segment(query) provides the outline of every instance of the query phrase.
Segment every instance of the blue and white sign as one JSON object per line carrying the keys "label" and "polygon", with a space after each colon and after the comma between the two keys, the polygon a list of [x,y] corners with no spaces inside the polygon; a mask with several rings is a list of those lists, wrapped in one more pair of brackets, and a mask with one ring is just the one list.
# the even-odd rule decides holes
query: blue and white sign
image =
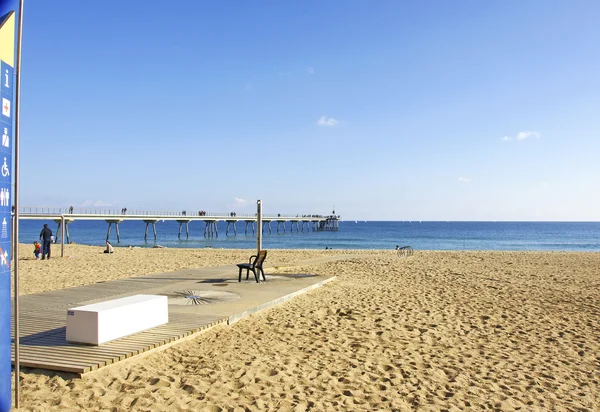
{"label": "blue and white sign", "polygon": [[12,0],[0,0],[0,130],[1,134],[0,147],[0,412],[8,411],[12,408],[11,365],[11,299],[10,292],[11,268],[12,206],[14,200],[12,186],[13,171],[12,167],[13,153],[14,95],[13,91],[15,78],[13,69],[15,61],[16,1]]}

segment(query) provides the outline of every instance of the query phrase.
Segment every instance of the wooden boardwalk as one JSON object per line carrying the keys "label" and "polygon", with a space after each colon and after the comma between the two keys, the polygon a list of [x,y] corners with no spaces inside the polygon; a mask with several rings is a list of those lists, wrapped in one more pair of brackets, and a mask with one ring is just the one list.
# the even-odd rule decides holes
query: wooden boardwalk
{"label": "wooden boardwalk", "polygon": [[[162,346],[220,324],[230,324],[247,315],[282,302],[328,282],[333,279],[310,275],[296,278],[292,275],[268,275],[267,282],[258,284],[254,280],[238,283],[236,266],[219,267],[184,270],[98,283],[74,288],[21,296],[19,300],[20,338],[20,366],[83,374]],[[160,294],[172,297],[173,292],[182,290],[228,291],[229,296],[237,296],[237,301],[224,303],[179,306],[169,301],[169,323],[97,346],[66,342],[66,321],[68,308],[140,294]],[[11,324],[12,342],[12,360],[14,364],[14,326]],[[330,257],[323,260],[340,260],[344,257]]]}
{"label": "wooden boardwalk", "polygon": [[[129,336],[98,346],[71,344],[65,340],[66,332],[66,310],[54,310],[43,314],[27,315],[22,315],[21,320],[23,335],[20,348],[20,367],[38,368],[83,374],[167,344],[218,324],[227,322],[227,318],[214,320],[209,317],[200,317],[190,314],[178,314],[170,315],[168,324]],[[14,363],[14,345],[11,357]]]}
{"label": "wooden boardwalk", "polygon": [[[139,277],[90,285],[20,297],[20,366],[38,368],[83,374],[172,342],[219,324],[227,322],[227,316],[215,316],[191,313],[180,313],[169,309],[169,323],[132,335],[128,336],[97,346],[70,343],[66,341],[66,326],[67,308],[79,306],[94,302],[114,299],[150,291],[158,286],[175,285],[182,282],[181,276],[158,275]],[[13,344],[11,356],[14,364],[14,326],[11,326]],[[196,277],[188,275],[183,281],[188,281]]]}

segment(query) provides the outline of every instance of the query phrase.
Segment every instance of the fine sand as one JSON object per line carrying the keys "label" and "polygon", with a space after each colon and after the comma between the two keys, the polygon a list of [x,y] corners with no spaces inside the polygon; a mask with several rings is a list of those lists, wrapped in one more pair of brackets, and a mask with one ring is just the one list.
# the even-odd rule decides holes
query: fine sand
{"label": "fine sand", "polygon": [[[337,275],[337,280],[283,304],[246,318],[231,326],[220,326],[171,347],[104,368],[80,378],[73,375],[26,369],[21,372],[21,410],[50,411],[89,410],[123,411],[312,410],[319,411],[340,410],[485,410],[600,411],[600,253],[524,252],[417,252],[411,257],[399,259],[393,251],[270,251],[268,262],[275,272]],[[30,245],[20,246],[20,294],[28,294],[115,279],[195,267],[228,265],[244,261],[252,251],[204,249],[117,249],[113,255],[104,255],[100,247],[67,245],[64,259],[60,257],[60,246],[55,245],[51,261],[34,261]],[[348,261],[296,266],[304,260],[347,253]]]}

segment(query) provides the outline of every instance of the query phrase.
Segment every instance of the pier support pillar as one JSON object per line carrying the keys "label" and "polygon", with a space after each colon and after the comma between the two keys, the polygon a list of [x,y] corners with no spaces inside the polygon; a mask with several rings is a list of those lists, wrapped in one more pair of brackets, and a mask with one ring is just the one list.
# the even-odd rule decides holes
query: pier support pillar
{"label": "pier support pillar", "polygon": [[231,225],[233,229],[234,235],[235,236],[237,235],[236,230],[236,224],[237,220],[227,220],[226,236],[228,236],[228,234],[230,226]]}
{"label": "pier support pillar", "polygon": [[281,225],[283,228],[283,232],[286,233],[286,229],[285,222],[287,221],[283,220],[277,220],[277,233],[280,233],[280,229]]}
{"label": "pier support pillar", "polygon": [[215,220],[206,220],[205,222],[206,226],[205,227],[204,236],[205,238],[209,237],[210,238],[214,237],[218,237],[217,221]]}
{"label": "pier support pillar", "polygon": [[266,225],[270,234],[272,234],[271,221],[269,220],[264,220],[263,218],[262,225],[262,232],[264,233],[265,230],[264,229]]}
{"label": "pier support pillar", "polygon": [[189,224],[190,220],[177,220],[178,224],[179,222],[179,226],[178,239],[182,238],[181,237],[181,233],[183,224],[185,224],[186,232],[186,239],[189,239]]}
{"label": "pier support pillar", "polygon": [[255,233],[255,221],[253,220],[245,220],[246,225],[245,226],[245,233],[247,236],[248,232],[248,225],[250,224],[252,231],[253,236]]}
{"label": "pier support pillar", "polygon": [[148,227],[149,224],[151,224],[153,229],[154,241],[156,244],[157,240],[157,233],[155,223],[156,225],[157,220],[143,220],[143,221],[146,225],[145,229],[144,240],[147,241]]}
{"label": "pier support pillar", "polygon": [[114,222],[115,225],[115,229],[117,237],[117,243],[120,243],[119,222],[120,224],[123,220],[122,219],[108,220],[109,219],[105,220],[108,224],[108,228],[107,232],[106,241],[108,241],[110,236],[111,227]]}
{"label": "pier support pillar", "polygon": [[[64,218],[64,240],[65,238],[67,244],[70,244],[70,237],[68,228],[70,222],[71,224],[74,220],[72,219]],[[55,238],[55,242],[57,243],[59,242],[59,238],[62,239],[62,235],[63,231],[61,230],[62,224],[62,219],[54,219],[54,222],[57,223],[57,229]]]}

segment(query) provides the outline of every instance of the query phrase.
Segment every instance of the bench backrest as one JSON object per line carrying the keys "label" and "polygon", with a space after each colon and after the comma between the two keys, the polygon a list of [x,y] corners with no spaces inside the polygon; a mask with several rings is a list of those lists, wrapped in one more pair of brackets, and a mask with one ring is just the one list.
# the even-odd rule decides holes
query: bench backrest
{"label": "bench backrest", "polygon": [[262,267],[262,265],[267,256],[267,250],[261,250],[258,254],[253,263],[253,266],[256,267]]}

